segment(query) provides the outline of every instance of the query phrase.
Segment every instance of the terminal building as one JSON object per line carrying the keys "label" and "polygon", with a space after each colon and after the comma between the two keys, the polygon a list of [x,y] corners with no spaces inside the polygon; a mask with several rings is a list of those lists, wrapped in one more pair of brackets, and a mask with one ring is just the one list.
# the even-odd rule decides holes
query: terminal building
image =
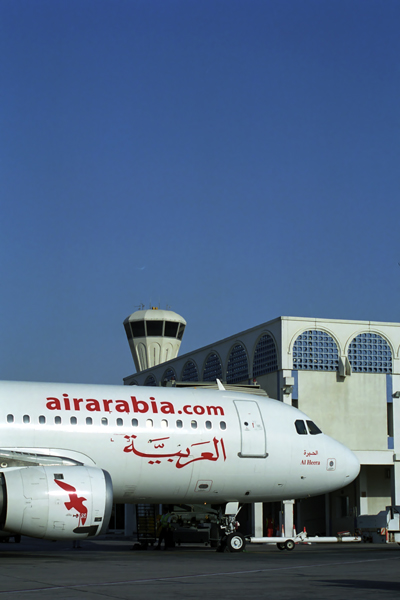
{"label": "terminal building", "polygon": [[[294,502],[294,522],[298,532],[305,527],[310,535],[334,535],[341,531],[355,531],[359,515],[377,515],[391,505],[400,505],[400,323],[394,323],[291,317],[280,317],[178,357],[179,347],[186,324],[185,320],[173,311],[136,311],[124,321],[124,325],[138,372],[124,378],[125,385],[157,386],[161,385],[210,384],[218,378],[225,384],[246,385],[258,384],[270,397],[301,409],[327,434],[338,440],[355,452],[361,464],[361,470],[357,480],[345,488],[326,495]],[[255,534],[265,532],[266,520],[282,521],[282,507],[266,504],[247,511],[246,524]]]}

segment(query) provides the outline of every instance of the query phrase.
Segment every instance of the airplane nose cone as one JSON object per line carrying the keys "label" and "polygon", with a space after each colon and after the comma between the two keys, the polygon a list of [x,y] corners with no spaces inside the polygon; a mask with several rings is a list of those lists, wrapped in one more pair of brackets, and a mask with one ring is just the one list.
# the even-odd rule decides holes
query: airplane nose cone
{"label": "airplane nose cone", "polygon": [[358,475],[360,471],[360,463],[356,455],[352,451],[348,450],[345,458],[346,462],[346,467],[345,472],[346,474],[345,479],[347,484],[351,483]]}

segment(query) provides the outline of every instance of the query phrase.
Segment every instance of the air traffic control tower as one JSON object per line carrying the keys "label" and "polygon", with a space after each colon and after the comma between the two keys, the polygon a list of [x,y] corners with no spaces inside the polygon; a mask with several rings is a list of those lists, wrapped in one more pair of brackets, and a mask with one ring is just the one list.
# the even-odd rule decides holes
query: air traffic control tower
{"label": "air traffic control tower", "polygon": [[152,308],[148,310],[140,310],[135,312],[124,320],[124,326],[135,365],[138,373],[153,367],[177,357],[186,325],[185,319],[173,311]]}

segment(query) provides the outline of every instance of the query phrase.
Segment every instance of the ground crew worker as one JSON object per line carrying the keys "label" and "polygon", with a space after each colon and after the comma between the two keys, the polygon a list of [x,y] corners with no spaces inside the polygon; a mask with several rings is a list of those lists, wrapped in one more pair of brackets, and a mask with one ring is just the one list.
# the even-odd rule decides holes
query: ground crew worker
{"label": "ground crew worker", "polygon": [[273,517],[270,517],[266,519],[267,529],[267,537],[273,537],[274,535],[274,521]]}
{"label": "ground crew worker", "polygon": [[164,541],[164,550],[173,545],[172,544],[172,532],[170,522],[171,524],[171,515],[169,511],[168,507],[164,507],[160,520],[160,526],[158,544],[156,548],[158,550],[160,550],[162,541]]}

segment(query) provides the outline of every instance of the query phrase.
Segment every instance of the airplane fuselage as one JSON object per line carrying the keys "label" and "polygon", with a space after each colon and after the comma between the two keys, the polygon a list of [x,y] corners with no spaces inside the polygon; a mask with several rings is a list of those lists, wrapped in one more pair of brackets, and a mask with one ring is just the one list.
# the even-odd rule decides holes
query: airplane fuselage
{"label": "airplane fuselage", "polygon": [[2,382],[0,386],[0,448],[6,451],[61,457],[104,470],[110,473],[115,503],[210,503],[271,501],[298,498],[330,492],[350,483],[358,474],[359,464],[354,454],[341,444],[310,426],[311,420],[301,411],[269,398],[237,392],[211,390],[67,384]]}

